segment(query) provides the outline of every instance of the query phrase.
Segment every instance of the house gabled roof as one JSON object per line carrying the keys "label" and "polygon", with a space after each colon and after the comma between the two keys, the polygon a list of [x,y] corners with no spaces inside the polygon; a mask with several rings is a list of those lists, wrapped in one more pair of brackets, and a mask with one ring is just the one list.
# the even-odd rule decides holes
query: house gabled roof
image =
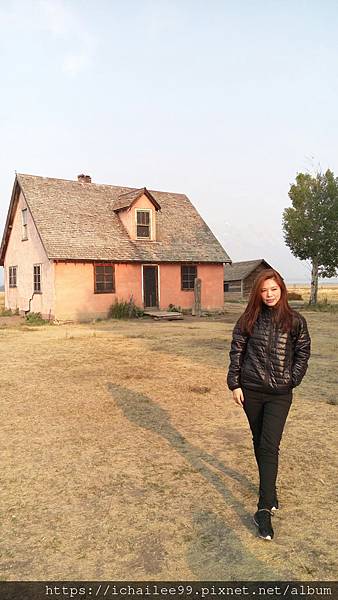
{"label": "house gabled roof", "polygon": [[263,259],[259,259],[255,260],[237,262],[233,262],[231,265],[227,263],[224,267],[224,281],[230,281],[241,280],[245,278],[261,264],[267,269],[272,267]]}
{"label": "house gabled roof", "polygon": [[130,192],[123,193],[118,197],[114,203],[113,208],[114,211],[118,211],[123,209],[130,208],[137,199],[143,195],[147,197],[154,206],[156,210],[160,210],[161,207],[156,200],[152,194],[144,187],[144,188],[134,190]]}
{"label": "house gabled roof", "polygon": [[15,200],[18,196],[18,191],[22,191],[48,257],[57,260],[120,261],[157,262],[229,262],[230,258],[185,194],[154,191],[149,192],[161,209],[156,216],[156,241],[131,239],[115,210],[123,194],[140,194],[139,189],[42,177],[17,173],[11,203],[1,247],[1,262],[3,263],[10,232],[10,226],[16,206]]}

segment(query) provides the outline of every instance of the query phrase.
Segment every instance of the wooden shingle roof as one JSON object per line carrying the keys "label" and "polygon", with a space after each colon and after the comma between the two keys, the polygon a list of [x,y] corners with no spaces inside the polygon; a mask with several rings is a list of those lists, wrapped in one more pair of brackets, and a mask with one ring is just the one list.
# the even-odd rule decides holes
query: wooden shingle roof
{"label": "wooden shingle roof", "polygon": [[50,259],[69,260],[134,261],[150,262],[154,261],[175,262],[228,262],[230,258],[186,196],[182,194],[154,191],[149,192],[161,208],[156,214],[156,241],[142,240],[131,240],[115,209],[124,194],[131,194],[128,203],[133,197],[133,192],[140,192],[134,188],[121,187],[29,175],[17,174],[13,192],[12,200],[1,247],[1,261],[3,262],[8,241],[11,213],[14,209],[15,190],[19,187],[22,191],[35,223],[47,255]]}
{"label": "wooden shingle roof", "polygon": [[230,281],[241,280],[248,276],[252,271],[262,264],[263,267],[267,269],[272,267],[263,259],[259,259],[255,260],[237,262],[233,262],[231,265],[227,263],[224,267],[224,281]]}
{"label": "wooden shingle roof", "polygon": [[141,195],[145,194],[155,207],[156,210],[160,210],[161,207],[150,192],[144,187],[144,188],[133,190],[131,192],[123,193],[115,200],[113,206],[113,210],[117,211],[123,209],[129,208]]}

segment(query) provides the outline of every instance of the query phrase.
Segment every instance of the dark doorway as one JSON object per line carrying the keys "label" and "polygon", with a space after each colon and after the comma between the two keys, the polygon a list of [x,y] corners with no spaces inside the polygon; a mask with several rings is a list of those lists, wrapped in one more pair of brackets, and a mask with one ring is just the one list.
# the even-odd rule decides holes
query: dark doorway
{"label": "dark doorway", "polygon": [[158,294],[157,271],[157,266],[143,266],[143,276],[144,298],[144,308],[157,307],[158,305]]}

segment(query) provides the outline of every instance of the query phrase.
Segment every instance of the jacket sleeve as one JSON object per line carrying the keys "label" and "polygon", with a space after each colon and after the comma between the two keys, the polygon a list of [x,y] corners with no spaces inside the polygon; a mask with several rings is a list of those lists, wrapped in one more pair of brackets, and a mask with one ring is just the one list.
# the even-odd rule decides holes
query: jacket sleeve
{"label": "jacket sleeve", "polygon": [[227,378],[227,383],[228,387],[231,391],[237,388],[241,387],[240,378],[241,368],[244,356],[246,349],[248,338],[249,337],[246,333],[242,332],[238,320],[233,331],[231,347],[229,355],[230,357],[230,363]]}
{"label": "jacket sleeve", "polygon": [[294,354],[292,370],[292,381],[293,387],[299,386],[307,370],[311,347],[311,342],[305,318],[300,314],[294,344]]}

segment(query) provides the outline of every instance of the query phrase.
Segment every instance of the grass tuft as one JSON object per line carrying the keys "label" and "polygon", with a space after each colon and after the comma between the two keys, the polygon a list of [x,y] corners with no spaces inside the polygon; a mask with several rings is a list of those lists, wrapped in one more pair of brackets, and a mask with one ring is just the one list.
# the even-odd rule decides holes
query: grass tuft
{"label": "grass tuft", "polygon": [[0,310],[0,316],[2,317],[6,317],[17,316],[19,315],[19,311],[18,307],[14,312],[12,309],[8,309],[2,308],[2,310]]}
{"label": "grass tuft", "polygon": [[175,306],[174,304],[170,303],[167,310],[169,311],[167,312],[177,312],[181,313],[182,312],[182,308],[179,306]]}
{"label": "grass tuft", "polygon": [[300,293],[291,291],[292,292],[288,292],[287,297],[288,300],[302,301],[303,299],[302,295]]}
{"label": "grass tuft", "polygon": [[31,312],[26,315],[26,322],[31,325],[44,325],[49,323],[49,321],[42,318],[41,313],[39,312]]}
{"label": "grass tuft", "polygon": [[195,385],[189,387],[189,391],[200,394],[205,394],[211,391],[211,388],[207,386],[201,386]]}
{"label": "grass tuft", "polygon": [[143,317],[144,311],[136,305],[134,301],[132,295],[128,301],[124,301],[120,302],[116,299],[114,304],[110,308],[108,314],[108,318],[117,319],[127,319],[138,318]]}

